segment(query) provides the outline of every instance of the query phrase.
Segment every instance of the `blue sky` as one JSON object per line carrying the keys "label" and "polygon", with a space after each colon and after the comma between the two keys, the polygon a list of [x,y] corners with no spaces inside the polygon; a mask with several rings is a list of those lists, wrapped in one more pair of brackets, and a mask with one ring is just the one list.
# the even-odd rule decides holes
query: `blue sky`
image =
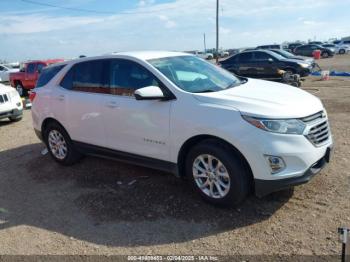
{"label": "blue sky", "polygon": [[[215,47],[215,0],[47,0],[0,0],[0,59],[11,61],[46,58],[73,58],[82,54],[89,55],[97,55],[117,51],[144,50],[203,50],[203,33],[206,33],[207,47]],[[350,21],[349,16],[350,0],[234,0],[220,0],[220,47],[231,48],[254,46],[262,44],[279,43],[287,41],[315,39],[320,40],[327,40],[334,37],[350,36]],[[86,11],[78,11],[74,9],[82,9]],[[53,7],[58,6],[65,8]]]}

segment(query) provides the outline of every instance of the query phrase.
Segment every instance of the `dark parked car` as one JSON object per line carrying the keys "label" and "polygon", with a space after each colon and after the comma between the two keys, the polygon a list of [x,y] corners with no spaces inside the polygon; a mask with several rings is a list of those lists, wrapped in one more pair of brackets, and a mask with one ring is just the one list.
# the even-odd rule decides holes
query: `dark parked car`
{"label": "dark parked car", "polygon": [[329,56],[334,56],[334,52],[332,49],[320,46],[321,45],[311,44],[306,44],[308,45],[303,45],[296,48],[295,48],[294,52],[296,55],[309,56],[313,57],[313,52],[316,50],[320,50],[321,52],[321,56],[324,58],[331,57]]}
{"label": "dark parked car", "polygon": [[272,49],[281,49],[281,45],[275,44],[271,44],[273,45],[265,45],[257,46],[256,49],[263,49],[267,50]]}
{"label": "dark parked car", "polygon": [[282,56],[287,59],[291,59],[304,61],[312,65],[313,63],[314,65],[314,60],[315,59],[306,57],[298,56],[294,55],[294,54],[289,52],[285,50],[277,49],[271,49],[270,51],[274,52]]}
{"label": "dark parked car", "polygon": [[290,52],[294,52],[294,49],[299,46],[304,45],[301,43],[289,43],[286,47],[286,49]]}
{"label": "dark parked car", "polygon": [[324,43],[320,41],[312,41],[307,44],[310,44],[323,45]]}
{"label": "dark parked car", "polygon": [[226,69],[238,75],[256,78],[280,78],[281,76],[278,71],[282,69],[283,70],[299,74],[302,76],[306,76],[310,74],[312,67],[310,64],[299,60],[287,59],[278,54],[271,51],[265,50],[255,50],[253,51],[246,51],[232,56],[227,59],[220,62],[221,66]]}

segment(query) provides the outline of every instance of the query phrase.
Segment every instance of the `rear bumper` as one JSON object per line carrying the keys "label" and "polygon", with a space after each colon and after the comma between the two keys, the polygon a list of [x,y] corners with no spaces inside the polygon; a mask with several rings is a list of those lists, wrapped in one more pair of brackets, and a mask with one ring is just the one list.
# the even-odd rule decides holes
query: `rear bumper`
{"label": "rear bumper", "polygon": [[13,110],[2,112],[0,114],[0,119],[9,118],[9,117],[16,118],[22,116],[23,112],[23,109],[13,109]]}
{"label": "rear bumper", "polygon": [[256,179],[254,180],[255,186],[255,195],[258,197],[262,197],[274,192],[280,191],[289,188],[309,182],[309,181],[325,167],[330,160],[332,148],[329,147],[327,150],[325,155],[308,169],[302,176],[294,177],[285,179],[273,180],[266,180]]}

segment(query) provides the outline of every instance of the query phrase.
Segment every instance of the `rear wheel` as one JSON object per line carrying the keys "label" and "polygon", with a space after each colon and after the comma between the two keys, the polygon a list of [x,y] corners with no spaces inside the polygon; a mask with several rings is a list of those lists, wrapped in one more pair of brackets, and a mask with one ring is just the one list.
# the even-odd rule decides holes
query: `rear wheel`
{"label": "rear wheel", "polygon": [[216,140],[206,140],[192,148],[189,153],[186,160],[186,174],[191,179],[193,186],[203,199],[213,204],[227,206],[237,205],[245,199],[249,192],[249,176],[239,156],[236,155],[230,147]]}
{"label": "rear wheel", "polygon": [[81,159],[82,155],[75,149],[73,144],[68,134],[62,126],[57,123],[53,122],[49,123],[44,132],[44,140],[51,155],[55,160],[61,164],[66,165],[71,165],[75,163]]}
{"label": "rear wheel", "polygon": [[339,54],[345,54],[345,50],[344,49],[340,49],[339,52]]}

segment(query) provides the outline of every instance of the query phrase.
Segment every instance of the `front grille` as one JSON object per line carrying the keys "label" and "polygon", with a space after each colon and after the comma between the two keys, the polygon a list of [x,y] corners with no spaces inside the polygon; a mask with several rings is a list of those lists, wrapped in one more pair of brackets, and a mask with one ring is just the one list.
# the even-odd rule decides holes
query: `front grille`
{"label": "front grille", "polygon": [[323,111],[321,111],[319,112],[314,114],[300,119],[307,124],[323,118],[326,116],[324,115]]}
{"label": "front grille", "polygon": [[2,95],[0,95],[0,104],[8,102],[8,98],[6,94]]}
{"label": "front grille", "polygon": [[330,135],[330,131],[328,121],[324,112],[322,111],[321,111],[317,113],[303,118],[301,120],[311,127],[309,130],[308,134],[306,136],[309,141],[314,145],[316,146],[320,146],[325,143],[329,139]]}

